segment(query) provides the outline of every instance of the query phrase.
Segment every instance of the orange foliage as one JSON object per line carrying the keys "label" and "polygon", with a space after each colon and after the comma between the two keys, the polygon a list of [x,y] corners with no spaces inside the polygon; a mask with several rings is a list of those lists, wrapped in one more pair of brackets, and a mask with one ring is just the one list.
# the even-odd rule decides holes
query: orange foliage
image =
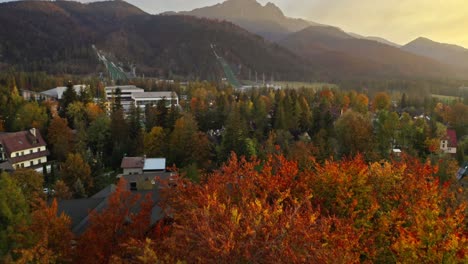
{"label": "orange foliage", "polygon": [[283,156],[275,155],[265,162],[240,160],[234,155],[227,165],[207,178],[206,183],[198,185],[182,179],[167,194],[167,207],[175,222],[172,230],[158,248],[163,252],[195,262],[301,263],[357,263],[420,262],[441,263],[448,259],[450,263],[467,261],[468,242],[464,215],[466,206],[455,202],[454,195],[434,177],[437,169],[428,164],[422,164],[412,158],[404,158],[401,162],[367,164],[361,156],[340,162],[330,161],[322,165],[313,162],[310,169],[300,173],[295,162],[287,161]]}
{"label": "orange foliage", "polygon": [[16,263],[66,263],[71,261],[72,243],[73,234],[70,229],[71,221],[69,217],[63,214],[59,215],[58,216],[57,205],[55,198],[49,208],[44,200],[38,199],[37,202],[36,208],[32,214],[32,222],[27,231],[33,239],[35,244],[31,248],[19,250],[20,258]]}
{"label": "orange foliage", "polygon": [[355,250],[361,233],[352,231],[349,221],[342,221],[333,217],[324,217],[319,220],[319,211],[314,209],[311,202],[313,196],[300,179],[297,165],[281,156],[270,157],[264,164],[256,160],[248,162],[244,159],[238,160],[235,154],[228,164],[219,171],[209,176],[206,184],[198,185],[182,179],[174,189],[169,190],[168,207],[175,220],[174,227],[170,235],[163,243],[171,254],[183,256],[187,260],[195,262],[213,262],[224,263],[245,262],[256,263],[260,262],[269,263],[358,263],[360,252]]}
{"label": "orange foliage", "polygon": [[89,121],[91,122],[97,119],[97,117],[101,114],[105,112],[103,110],[98,104],[94,103],[88,103],[86,106],[86,111]]}
{"label": "orange foliage", "polygon": [[79,263],[108,263],[113,255],[120,255],[123,245],[131,239],[143,240],[149,230],[151,217],[151,213],[154,203],[149,195],[143,198],[144,200],[139,207],[138,212],[134,212],[137,208],[137,202],[141,199],[140,195],[134,194],[127,190],[127,183],[122,179],[118,185],[116,191],[109,197],[107,208],[100,212],[90,212],[90,225],[84,234],[79,238],[76,250],[76,257]]}

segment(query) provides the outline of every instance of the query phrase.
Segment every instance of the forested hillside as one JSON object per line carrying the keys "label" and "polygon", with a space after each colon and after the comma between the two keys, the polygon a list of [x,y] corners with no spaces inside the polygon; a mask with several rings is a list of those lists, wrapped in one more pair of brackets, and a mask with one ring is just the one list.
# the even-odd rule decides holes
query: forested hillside
{"label": "forested hillside", "polygon": [[0,4],[0,66],[12,65],[24,71],[44,71],[57,74],[65,73],[80,74],[89,74],[103,71],[92,48],[93,43],[98,48],[114,55],[118,61],[135,63],[139,73],[149,76],[183,76],[193,80],[197,78],[216,80],[222,78],[222,70],[209,45],[216,44],[218,53],[236,68],[242,64],[242,73],[245,77],[250,72],[273,74],[278,79],[304,79],[312,77],[311,69],[299,58],[290,52],[266,41],[228,22],[219,22],[182,16],[152,16],[123,1],[114,1],[85,4],[66,1],[49,2],[41,1],[20,1]]}

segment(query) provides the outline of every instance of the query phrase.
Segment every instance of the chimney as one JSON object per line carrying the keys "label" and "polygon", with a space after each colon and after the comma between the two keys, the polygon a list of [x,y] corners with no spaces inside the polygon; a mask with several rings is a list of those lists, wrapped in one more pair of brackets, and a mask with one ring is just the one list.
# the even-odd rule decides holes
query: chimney
{"label": "chimney", "polygon": [[37,138],[36,129],[37,128],[32,128],[31,130],[30,128],[30,133],[35,137],[33,138]]}

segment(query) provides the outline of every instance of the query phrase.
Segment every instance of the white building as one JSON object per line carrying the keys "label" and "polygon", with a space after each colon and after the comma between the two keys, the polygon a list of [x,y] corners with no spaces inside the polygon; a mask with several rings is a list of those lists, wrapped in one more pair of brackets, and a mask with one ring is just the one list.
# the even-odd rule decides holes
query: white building
{"label": "white building", "polygon": [[175,106],[179,105],[179,99],[176,93],[174,92],[138,92],[132,94],[132,98],[135,104],[135,106],[137,106],[141,108],[145,108],[147,106],[155,106],[157,105],[159,101],[165,100],[166,102],[166,107],[171,107],[169,106],[175,105]]}
{"label": "white building", "polygon": [[140,93],[144,92],[144,89],[136,87],[137,86],[131,85],[124,85],[122,86],[113,86],[105,87],[106,99],[109,101],[114,101],[117,96],[119,89],[121,104],[124,110],[127,111],[130,109],[130,105],[134,102],[132,98],[132,94],[135,93]]}
{"label": "white building", "polygon": [[43,172],[43,166],[47,161],[47,157],[49,154],[46,143],[37,129],[33,128],[32,130],[13,133],[0,133],[0,164],[8,164],[12,169],[28,168],[33,169],[39,172]]}
{"label": "white building", "polygon": [[[52,89],[41,92],[37,92],[28,90],[21,90],[22,95],[25,100],[29,100],[33,99],[37,100],[41,99],[42,100],[55,100],[53,101],[61,100],[63,97],[64,92],[66,91],[67,87],[63,86],[59,87],[57,87]],[[80,95],[83,90],[89,89],[89,86],[81,84],[79,85],[73,85],[73,90],[74,88],[76,95]]]}

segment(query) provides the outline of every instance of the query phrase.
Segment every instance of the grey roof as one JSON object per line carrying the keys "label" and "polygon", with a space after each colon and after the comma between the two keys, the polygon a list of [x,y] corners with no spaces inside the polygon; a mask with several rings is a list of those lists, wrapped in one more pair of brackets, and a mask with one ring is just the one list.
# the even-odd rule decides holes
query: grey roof
{"label": "grey roof", "polygon": [[81,234],[85,231],[88,224],[89,218],[89,213],[93,210],[101,211],[107,203],[107,198],[99,198],[95,199],[84,199],[68,200],[58,201],[58,212],[59,214],[63,213],[67,215],[71,218],[72,223],[72,231],[77,234]]}
{"label": "grey roof", "polygon": [[[41,92],[41,94],[55,98],[60,100],[63,96],[63,94],[67,88],[68,87],[56,87],[56,88]],[[73,87],[76,93],[79,94],[80,94],[83,89],[86,89],[86,85],[74,85]]]}
{"label": "grey roof", "polygon": [[14,171],[14,169],[12,165],[9,161],[5,161],[7,162],[0,162],[0,172],[3,171]]}
{"label": "grey roof", "polygon": [[169,91],[166,91],[162,92],[136,92],[132,93],[132,97],[136,99],[155,98],[169,98],[167,99],[177,98],[177,94],[174,92]]}
{"label": "grey roof", "polygon": [[[89,224],[89,213],[93,211],[100,212],[107,208],[109,196],[115,191],[115,186],[112,185],[107,187],[91,198],[87,199],[63,200],[58,202],[58,214],[64,213],[70,217],[72,222],[72,231],[78,235],[83,234],[86,230]],[[132,213],[136,213],[140,211],[141,207],[140,206],[147,194],[152,194],[151,198],[153,202],[153,206],[151,214],[151,225],[154,225],[158,221],[164,218],[164,211],[157,205],[160,199],[158,189],[154,189],[149,191],[141,191],[131,192],[135,195],[140,195],[140,198],[134,207],[130,209]]]}
{"label": "grey roof", "polygon": [[146,158],[144,161],[144,165],[143,170],[146,171],[161,170],[165,170],[166,168],[166,159],[164,158]]}
{"label": "grey roof", "polygon": [[468,163],[465,163],[464,166],[460,167],[460,168],[457,173],[457,178],[459,181],[466,177],[467,175],[468,177]]}
{"label": "grey roof", "polygon": [[146,172],[148,173],[139,174],[127,175],[123,175],[121,176],[124,180],[128,182],[128,183],[133,182],[149,181],[157,179],[164,180],[169,180],[172,175],[173,177],[174,173],[170,172]]}
{"label": "grey roof", "polygon": [[139,91],[144,89],[137,87],[134,85],[122,85],[120,86],[109,86],[105,87],[105,90],[114,90],[118,88],[127,90],[137,90]]}
{"label": "grey roof", "polygon": [[114,193],[116,189],[116,185],[112,184],[111,184],[91,197],[89,198],[95,198],[93,199],[100,198],[105,198],[109,196],[113,193]]}

